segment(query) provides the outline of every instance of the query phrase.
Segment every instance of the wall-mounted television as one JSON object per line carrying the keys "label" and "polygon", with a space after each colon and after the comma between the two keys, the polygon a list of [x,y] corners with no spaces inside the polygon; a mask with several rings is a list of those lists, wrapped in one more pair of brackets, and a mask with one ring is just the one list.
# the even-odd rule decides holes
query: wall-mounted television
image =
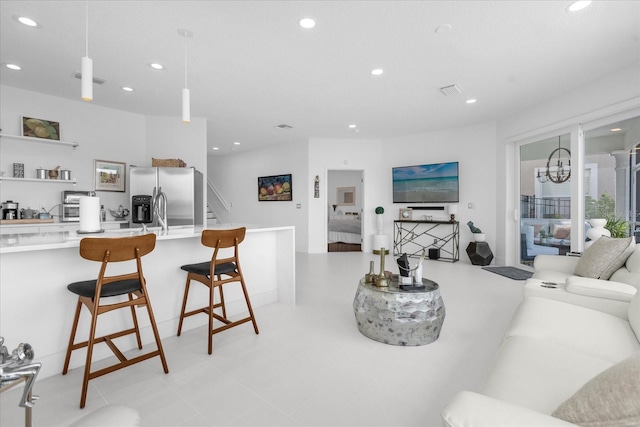
{"label": "wall-mounted television", "polygon": [[455,203],[459,202],[459,171],[458,162],[450,162],[446,163],[442,163],[397,167],[392,168],[393,192],[393,203]]}

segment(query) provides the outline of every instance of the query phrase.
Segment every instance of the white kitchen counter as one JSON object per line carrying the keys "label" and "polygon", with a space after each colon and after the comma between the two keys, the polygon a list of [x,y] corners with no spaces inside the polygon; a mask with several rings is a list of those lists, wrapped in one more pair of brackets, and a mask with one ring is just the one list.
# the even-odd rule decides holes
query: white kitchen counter
{"label": "white kitchen counter", "polygon": [[[142,229],[116,229],[97,234],[79,235],[74,231],[47,231],[40,228],[38,232],[19,232],[2,235],[0,250],[0,322],[2,335],[10,342],[29,342],[35,349],[38,361],[44,363],[38,379],[60,373],[62,366],[77,297],[66,289],[68,283],[97,277],[99,263],[82,259],[78,252],[79,242],[85,236],[106,238],[139,234]],[[240,246],[240,260],[253,308],[276,302],[295,304],[295,227],[264,227],[236,224],[218,224],[206,228],[228,228],[247,227],[246,237]],[[168,231],[152,230],[157,236],[156,249],[143,258],[143,268],[161,338],[175,336],[186,276],[179,266],[211,259],[212,249],[203,246],[200,241],[202,228],[172,228]],[[232,317],[246,311],[241,291],[232,287],[224,292],[228,312]],[[131,321],[123,309],[97,327],[99,335],[115,327],[126,327]],[[194,309],[208,299],[207,287],[194,287],[189,294]],[[153,341],[146,314],[140,313],[139,317],[144,343]],[[195,316],[185,320],[184,331],[207,324],[206,316]],[[87,338],[89,313],[83,312],[78,330],[78,340]],[[122,350],[136,348],[136,343],[129,337],[122,337]],[[72,356],[71,368],[84,365],[84,357],[79,353]],[[94,360],[113,355],[107,348],[97,349]],[[131,269],[121,263],[112,266],[112,273]],[[206,355],[206,333],[202,335],[203,355]],[[247,333],[253,334],[253,330],[248,328]]]}
{"label": "white kitchen counter", "polygon": [[[104,238],[134,236],[142,234],[142,228],[135,228],[107,229],[101,233],[80,234],[76,229],[68,230],[60,229],[61,224],[53,224],[59,228],[53,229],[40,225],[36,227],[30,226],[11,226],[12,232],[0,235],[0,254],[7,253],[34,251],[79,247],[80,240],[85,237],[98,238]],[[202,227],[177,226],[168,228],[170,230],[162,230],[158,227],[148,228],[148,232],[155,233],[158,241],[200,237],[203,229]],[[229,224],[218,224],[213,226],[208,226],[209,229],[229,229],[243,226],[247,228],[247,234],[259,232],[283,230],[291,227],[275,227],[263,228],[251,225]]]}

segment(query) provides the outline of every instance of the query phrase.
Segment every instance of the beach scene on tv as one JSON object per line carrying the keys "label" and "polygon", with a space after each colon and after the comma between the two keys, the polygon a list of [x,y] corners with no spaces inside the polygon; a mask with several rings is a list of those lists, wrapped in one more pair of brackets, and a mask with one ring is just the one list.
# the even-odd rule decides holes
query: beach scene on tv
{"label": "beach scene on tv", "polygon": [[399,167],[393,168],[393,203],[401,203],[458,202],[459,196],[458,162],[445,163]]}

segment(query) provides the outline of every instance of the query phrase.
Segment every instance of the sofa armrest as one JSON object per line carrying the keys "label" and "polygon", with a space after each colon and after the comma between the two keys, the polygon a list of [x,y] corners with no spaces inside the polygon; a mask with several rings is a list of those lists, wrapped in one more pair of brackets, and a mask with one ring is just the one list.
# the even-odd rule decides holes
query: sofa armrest
{"label": "sofa armrest", "polygon": [[472,426],[487,427],[529,427],[533,426],[542,427],[550,426],[555,427],[566,427],[575,425],[549,415],[477,393],[467,391],[463,391],[456,394],[453,399],[445,408],[442,413],[443,427],[468,427]]}
{"label": "sofa armrest", "polygon": [[561,272],[569,274],[573,274],[575,270],[576,266],[580,259],[579,257],[550,255],[537,255],[534,261],[534,271],[545,270],[549,270]]}
{"label": "sofa armrest", "polygon": [[566,291],[570,293],[593,297],[604,298],[618,301],[629,302],[633,297],[637,291],[635,287],[625,283],[576,276],[572,276],[566,279]]}

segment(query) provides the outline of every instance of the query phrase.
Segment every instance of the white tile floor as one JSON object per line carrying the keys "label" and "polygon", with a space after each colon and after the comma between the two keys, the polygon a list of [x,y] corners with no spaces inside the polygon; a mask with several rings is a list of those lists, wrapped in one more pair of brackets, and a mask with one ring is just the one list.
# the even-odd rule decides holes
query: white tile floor
{"label": "white tile floor", "polygon": [[[432,344],[418,347],[395,347],[373,341],[358,333],[351,305],[359,278],[369,270],[369,260],[379,260],[374,254],[346,253],[296,254],[297,306],[275,304],[255,309],[261,334],[255,335],[250,323],[215,335],[213,356],[206,353],[206,330],[200,328],[163,340],[170,372],[164,375],[158,358],[153,359],[91,381],[85,410],[78,409],[82,372],[81,368],[37,382],[34,392],[40,396],[34,408],[35,426],[65,426],[93,410],[107,404],[117,403],[137,408],[146,426],[440,426],[440,410],[456,391],[478,389],[514,310],[521,299],[523,282],[509,279],[463,262],[455,264],[426,260],[424,276],[439,282],[447,313],[440,338]],[[17,407],[18,391],[1,394],[0,426],[23,426],[23,411]],[[391,256],[387,258],[387,270],[394,261]]]}

